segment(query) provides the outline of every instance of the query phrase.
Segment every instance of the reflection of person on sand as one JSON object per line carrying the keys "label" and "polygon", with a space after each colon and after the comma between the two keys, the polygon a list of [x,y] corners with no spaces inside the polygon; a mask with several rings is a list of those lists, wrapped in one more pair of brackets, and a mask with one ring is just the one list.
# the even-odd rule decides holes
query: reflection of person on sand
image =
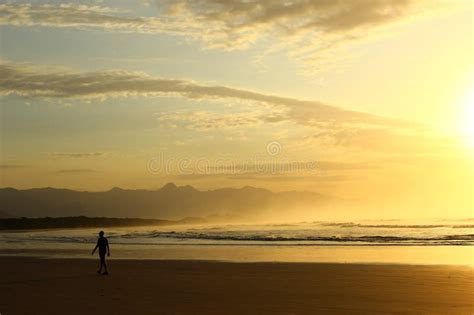
{"label": "reflection of person on sand", "polygon": [[102,269],[104,266],[104,271],[103,275],[108,275],[108,272],[106,263],[105,259],[105,255],[110,256],[110,251],[108,242],[107,238],[104,237],[104,233],[105,232],[101,231],[99,233],[99,237],[96,246],[92,252],[92,256],[94,254],[98,247],[99,249],[100,263],[100,267],[97,273],[101,274]]}

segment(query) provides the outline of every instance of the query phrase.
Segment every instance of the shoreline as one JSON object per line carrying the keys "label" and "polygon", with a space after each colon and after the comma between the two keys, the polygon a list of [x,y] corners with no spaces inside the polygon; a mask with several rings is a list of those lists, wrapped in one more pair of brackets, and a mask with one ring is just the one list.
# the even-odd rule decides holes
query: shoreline
{"label": "shoreline", "polygon": [[[107,261],[132,262],[144,261],[153,262],[194,262],[213,263],[236,264],[268,264],[323,265],[329,265],[378,266],[400,266],[423,267],[428,267],[467,268],[472,270],[474,275],[474,264],[463,264],[423,263],[387,262],[356,262],[320,261],[282,261],[270,260],[266,261],[250,260],[232,260],[218,259],[192,258],[152,258],[148,257],[144,258],[139,258],[117,257],[113,256],[111,257],[106,257]],[[4,254],[0,249],[0,258],[11,259],[56,260],[63,260],[67,261],[71,260],[86,261],[98,261],[97,253],[93,255],[72,256],[50,255],[34,254],[29,249],[27,253]],[[14,250],[18,252],[22,250]]]}
{"label": "shoreline", "polygon": [[[470,246],[336,246],[260,246],[234,245],[228,246],[219,244],[199,245],[185,244],[153,245],[112,244],[112,259],[163,260],[194,260],[240,262],[325,263],[385,264],[408,265],[441,265],[474,266],[474,247]],[[95,243],[82,243],[78,244],[64,243],[47,243],[35,242],[18,244],[17,242],[0,244],[0,257],[20,257],[71,258],[82,258],[89,259],[93,258],[90,253]]]}
{"label": "shoreline", "polygon": [[109,259],[109,277],[95,274],[98,262],[89,259],[75,258],[62,259],[54,258],[45,259],[29,257],[2,257],[0,264],[2,275],[0,282],[0,312],[4,314],[60,314],[65,312],[72,314],[131,314],[287,314],[342,314],[389,313],[472,314],[474,310],[474,268],[467,266],[457,266],[386,264],[262,262],[235,262],[192,260],[157,260]]}

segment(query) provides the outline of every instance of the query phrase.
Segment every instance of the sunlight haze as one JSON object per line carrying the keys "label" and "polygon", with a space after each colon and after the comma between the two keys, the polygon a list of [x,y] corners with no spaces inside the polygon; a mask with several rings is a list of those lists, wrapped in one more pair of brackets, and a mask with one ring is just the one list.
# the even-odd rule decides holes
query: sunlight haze
{"label": "sunlight haze", "polygon": [[[157,189],[169,182],[205,190],[226,187],[259,187],[274,191],[304,191],[317,192],[344,201],[330,208],[334,216],[367,217],[472,217],[474,162],[473,44],[472,1],[337,1],[329,3],[300,1],[272,6],[266,0],[260,5],[242,2],[196,1],[159,1],[111,1],[71,3],[43,2],[3,2],[0,6],[1,44],[0,86],[1,100],[1,186],[17,188],[53,187],[87,191],[105,191],[115,187],[127,189]],[[304,209],[310,217],[318,217],[318,209]]]}

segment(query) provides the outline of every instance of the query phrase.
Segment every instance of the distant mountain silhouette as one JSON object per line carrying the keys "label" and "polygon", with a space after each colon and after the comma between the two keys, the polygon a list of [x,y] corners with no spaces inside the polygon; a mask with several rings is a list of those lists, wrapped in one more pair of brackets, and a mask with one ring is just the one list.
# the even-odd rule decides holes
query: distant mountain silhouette
{"label": "distant mountain silhouette", "polygon": [[215,215],[236,216],[250,218],[290,211],[299,207],[311,208],[317,212],[317,207],[334,199],[330,197],[312,192],[287,192],[275,193],[268,190],[248,186],[239,189],[227,188],[205,191],[200,191],[190,186],[177,187],[174,183],[169,183],[157,190],[132,190],[117,188],[102,192],[84,192],[65,189],[47,188],[41,188],[22,190],[7,188],[0,189],[0,211],[15,217],[40,217],[49,216],[53,217],[76,216],[107,217],[123,217],[173,219],[180,219],[184,217],[206,217]]}
{"label": "distant mountain silhouette", "polygon": [[0,211],[0,219],[5,218],[13,218],[13,216],[3,211]]}

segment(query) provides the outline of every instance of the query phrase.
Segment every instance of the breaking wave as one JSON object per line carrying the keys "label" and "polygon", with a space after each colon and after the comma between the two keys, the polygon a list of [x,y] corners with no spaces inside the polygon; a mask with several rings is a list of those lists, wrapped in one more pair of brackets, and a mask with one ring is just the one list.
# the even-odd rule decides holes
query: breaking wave
{"label": "breaking wave", "polygon": [[[198,226],[176,227],[111,228],[107,230],[107,236],[112,243],[120,244],[161,245],[169,244],[176,245],[261,245],[284,246],[327,246],[392,245],[405,246],[416,245],[420,246],[425,245],[433,246],[442,245],[460,245],[469,246],[474,245],[474,225],[466,222],[448,224],[444,222],[440,224],[394,224],[399,222],[382,222],[381,224],[342,222],[303,222],[294,224],[231,225]],[[76,243],[88,243],[95,242],[97,230],[93,229],[75,229],[69,230],[34,231],[13,233],[0,233],[0,242],[14,243],[19,242]]]}

